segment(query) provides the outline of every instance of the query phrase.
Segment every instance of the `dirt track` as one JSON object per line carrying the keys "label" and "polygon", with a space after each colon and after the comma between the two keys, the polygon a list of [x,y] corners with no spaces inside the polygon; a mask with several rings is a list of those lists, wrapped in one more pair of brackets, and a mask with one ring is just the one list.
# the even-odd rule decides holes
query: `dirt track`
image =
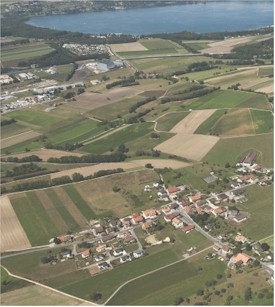
{"label": "dirt track", "polygon": [[32,247],[23,228],[20,223],[12,206],[8,197],[9,196],[2,196],[1,199],[1,242],[0,244],[1,252],[10,250],[14,250],[27,248]]}
{"label": "dirt track", "polygon": [[186,158],[192,160],[200,161],[212,148],[219,140],[219,138],[214,136],[201,135],[189,134],[178,133],[178,134],[157,146],[154,149],[173,155],[175,155]]}
{"label": "dirt track", "polygon": [[207,110],[203,110],[193,111],[188,115],[181,121],[170,130],[170,132],[174,133],[178,133],[193,134],[202,123],[213,114],[216,110],[217,109],[211,109]]}

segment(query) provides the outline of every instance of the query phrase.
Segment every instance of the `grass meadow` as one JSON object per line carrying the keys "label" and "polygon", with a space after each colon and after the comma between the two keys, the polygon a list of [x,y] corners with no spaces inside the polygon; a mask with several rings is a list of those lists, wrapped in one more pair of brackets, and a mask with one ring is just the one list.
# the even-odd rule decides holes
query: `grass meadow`
{"label": "grass meadow", "polygon": [[253,121],[255,132],[257,134],[273,132],[274,128],[274,117],[272,113],[272,112],[267,111],[255,110],[252,109],[250,110]]}
{"label": "grass meadow", "polygon": [[243,154],[249,150],[255,150],[260,153],[257,162],[266,167],[273,167],[273,134],[266,134],[264,135],[260,135],[244,137],[224,138],[219,141],[208,153],[203,159],[203,161],[207,161],[212,164],[221,165],[225,165],[226,161],[232,164],[236,164],[238,160]]}
{"label": "grass meadow", "polygon": [[157,127],[156,125],[157,130],[162,131],[169,131],[179,122],[187,116],[187,115],[191,113],[187,111],[181,111],[183,112],[178,112],[168,113],[156,119],[157,123]]}

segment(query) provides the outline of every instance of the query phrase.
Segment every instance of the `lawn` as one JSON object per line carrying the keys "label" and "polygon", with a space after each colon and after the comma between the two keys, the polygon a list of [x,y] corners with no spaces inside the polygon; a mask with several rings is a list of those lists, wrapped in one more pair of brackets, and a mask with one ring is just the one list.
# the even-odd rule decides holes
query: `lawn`
{"label": "lawn", "polygon": [[156,119],[157,124],[156,129],[160,131],[169,131],[179,122],[187,116],[187,115],[191,113],[187,111],[184,111],[180,112],[175,112],[167,113],[164,115]]}
{"label": "lawn", "polygon": [[210,132],[212,133],[213,128],[218,120],[224,115],[226,110],[225,109],[221,109],[216,111],[212,115],[199,126],[195,132],[197,134],[210,134]]}
{"label": "lawn", "polygon": [[273,205],[274,201],[273,196],[273,186],[261,187],[257,185],[249,186],[245,190],[247,194],[248,201],[245,203],[236,206],[241,210],[246,211],[250,213],[251,217],[245,222],[237,226],[239,227],[244,235],[247,236],[253,240],[259,240],[273,234],[274,211],[274,207]]}
{"label": "lawn", "polygon": [[207,95],[203,96],[189,105],[190,108],[195,109],[215,109],[215,108],[219,109],[223,108],[244,107],[248,107],[269,108],[267,101],[265,96],[261,94],[250,93],[242,91],[224,90],[219,90],[211,93]]}
{"label": "lawn", "polygon": [[100,303],[104,301],[121,285],[125,282],[144,273],[151,271],[178,260],[177,258],[170,248],[156,254],[146,256],[140,259],[138,259],[130,263],[125,264],[108,272],[92,277],[84,276],[84,271],[80,279],[73,275],[75,273],[65,274],[57,278],[47,281],[47,285],[55,287],[59,290],[85,299],[90,300],[90,295],[96,292],[102,293],[102,299],[98,302]]}
{"label": "lawn", "polygon": [[48,190],[46,190],[46,192],[49,198],[56,209],[62,217],[68,227],[68,230],[73,231],[80,231],[81,229],[71,214],[70,214],[65,205],[59,198],[55,191],[52,189]]}
{"label": "lawn", "polygon": [[[206,281],[215,278],[218,273],[223,274],[225,268],[225,264],[217,260],[207,261],[201,257],[196,259],[191,259],[188,261],[184,261],[131,282],[121,289],[108,304],[113,305],[125,305],[159,305],[163,306],[168,305],[173,305],[176,298],[181,296],[185,298],[196,293],[199,289],[203,289]],[[199,266],[201,269],[197,270]]]}
{"label": "lawn", "polygon": [[255,130],[256,135],[257,134],[264,133],[273,132],[274,127],[273,122],[274,124],[274,117],[272,113],[272,112],[267,111],[253,110],[253,109],[249,111],[251,111],[251,115],[252,117]]}
{"label": "lawn", "polygon": [[252,136],[246,137],[238,137],[221,139],[210,151],[203,159],[203,161],[207,161],[212,164],[214,163],[217,165],[223,165],[227,162],[234,165],[243,154],[249,150],[255,150],[261,153],[257,161],[259,163],[266,167],[273,167],[273,134],[267,134],[265,135]]}
{"label": "lawn", "polygon": [[96,215],[90,207],[82,197],[73,185],[67,185],[69,186],[64,186],[63,188],[69,196],[79,210],[82,214],[88,221],[91,219],[95,219],[96,217]]}
{"label": "lawn", "polygon": [[40,245],[45,244],[52,238],[58,235],[59,233],[55,225],[49,216],[47,212],[38,198],[35,192],[29,192],[24,194],[26,196],[18,197],[11,197],[11,203],[20,222],[32,246]]}
{"label": "lawn", "polygon": [[[150,132],[153,132],[153,123],[142,123],[140,124],[134,124],[123,129],[111,135],[89,144],[83,147],[82,150],[90,153],[97,154],[102,154],[110,151],[111,148],[115,150],[123,143],[127,148],[127,143],[132,141],[137,142],[142,137]],[[142,149],[144,148],[139,148]]]}

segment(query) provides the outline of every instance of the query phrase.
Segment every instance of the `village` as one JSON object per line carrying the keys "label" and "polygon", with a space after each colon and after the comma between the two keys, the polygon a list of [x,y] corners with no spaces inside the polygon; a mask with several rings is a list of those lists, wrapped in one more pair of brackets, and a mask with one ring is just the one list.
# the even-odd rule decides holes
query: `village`
{"label": "village", "polygon": [[[248,175],[237,175],[231,178],[233,189],[219,193],[202,194],[198,191],[190,194],[187,185],[171,186],[166,186],[160,174],[160,182],[144,185],[144,192],[155,192],[160,202],[166,203],[157,209],[152,208],[139,212],[135,212],[122,218],[106,218],[102,220],[90,220],[89,229],[78,233],[59,236],[49,241],[54,246],[65,246],[57,257],[51,258],[46,261],[56,265],[59,261],[63,262],[69,259],[75,259],[78,269],[88,268],[92,276],[128,262],[150,254],[150,247],[163,244],[169,244],[173,246],[175,239],[168,236],[159,240],[159,232],[166,227],[188,234],[192,231],[198,231],[213,243],[213,252],[208,253],[207,260],[211,260],[217,258],[226,263],[228,268],[235,269],[248,265],[259,265],[260,263],[273,261],[273,254],[269,250],[269,246],[265,243],[254,242],[252,238],[247,238],[236,230],[237,225],[243,223],[249,219],[249,213],[236,209],[236,204],[245,202],[249,204],[244,188],[249,185],[257,184],[263,187],[273,182],[273,171],[254,163],[257,156],[256,152],[251,151],[236,163],[236,173],[245,171]],[[230,231],[226,233],[223,229],[213,233],[215,229],[215,221],[223,220],[232,226]],[[183,259],[197,252],[198,247],[194,246],[183,251]],[[140,233],[144,234],[146,244],[141,244]],[[207,179],[215,178],[213,172]],[[73,249],[68,248],[73,244]]]}

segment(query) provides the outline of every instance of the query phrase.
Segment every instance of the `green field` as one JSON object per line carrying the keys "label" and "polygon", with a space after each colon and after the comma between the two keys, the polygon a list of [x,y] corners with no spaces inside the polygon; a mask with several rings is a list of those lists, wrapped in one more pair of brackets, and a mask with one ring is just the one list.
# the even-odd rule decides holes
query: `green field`
{"label": "green field", "polygon": [[214,128],[217,121],[224,115],[226,110],[225,109],[221,109],[216,111],[212,115],[199,126],[195,132],[195,134],[210,134],[210,131],[212,134],[213,128]]}
{"label": "green field", "polygon": [[48,281],[46,283],[50,286],[54,287],[61,291],[86,299],[90,300],[90,295],[96,292],[102,293],[102,300],[98,301],[100,303],[104,301],[121,285],[125,282],[133,278],[178,260],[177,258],[171,249],[166,249],[164,251],[141,258],[129,263],[105,273],[90,278],[87,273],[85,278],[84,271],[79,279],[75,273],[66,274]]}
{"label": "green field", "polygon": [[219,90],[211,93],[200,98],[194,102],[189,105],[191,109],[213,109],[217,108],[218,109],[223,108],[244,107],[256,107],[260,108],[269,109],[270,108],[264,95],[239,91],[226,90],[226,91]]}
{"label": "green field", "polygon": [[40,245],[45,244],[52,238],[58,235],[59,233],[56,226],[50,218],[47,212],[38,198],[35,192],[28,192],[24,196],[17,198],[11,198],[11,203],[16,214],[32,246]]}
{"label": "green field", "polygon": [[95,218],[96,218],[96,215],[86,202],[81,196],[78,192],[74,187],[73,185],[68,185],[70,186],[64,186],[64,188],[63,188],[66,192],[77,207],[84,217],[88,220]]}
{"label": "green field", "polygon": [[266,167],[273,167],[273,134],[267,134],[265,135],[260,135],[245,137],[238,137],[221,139],[208,153],[203,159],[203,161],[207,161],[213,164],[213,163],[223,165],[227,162],[234,165],[243,154],[249,150],[257,150],[260,154],[256,161]]}
{"label": "green field", "polygon": [[162,131],[170,131],[173,127],[190,113],[191,112],[186,112],[184,111],[182,112],[168,113],[163,116],[162,116],[157,119],[156,118],[157,124],[156,129]]}
{"label": "green field", "polygon": [[151,132],[153,132],[153,123],[143,123],[141,124],[134,124],[123,129],[97,141],[91,143],[83,147],[82,150],[91,153],[98,154],[102,154],[110,151],[111,148],[116,149],[123,143],[127,148],[129,142],[133,141],[134,139],[134,143],[138,142],[140,138],[141,138]]}
{"label": "green field", "polygon": [[150,50],[170,49],[175,49],[175,47],[178,48],[182,48],[181,46],[168,40],[160,39],[143,39],[138,41],[145,47]]}
{"label": "green field", "polygon": [[21,288],[25,287],[30,285],[31,284],[23,280],[18,279],[14,277],[11,277],[6,271],[6,270],[1,267],[1,275],[0,273],[1,279],[1,292],[2,294],[8,292]]}
{"label": "green field", "polygon": [[258,110],[250,110],[253,121],[254,126],[256,134],[273,132],[274,128],[274,124],[273,126],[274,121],[274,117],[272,113]]}
{"label": "green field", "polygon": [[1,58],[5,66],[6,61],[7,62],[16,61],[20,61],[37,57],[45,55],[53,51],[54,49],[47,45],[47,44],[39,42],[34,42],[32,43],[22,44],[10,46],[5,46],[1,48]]}
{"label": "green field", "polygon": [[274,205],[273,193],[274,191],[273,186],[261,187],[254,185],[245,189],[247,195],[248,201],[244,203],[237,206],[240,210],[250,212],[251,216],[247,221],[238,226],[241,230],[244,235],[254,240],[259,240],[273,234],[274,212]]}
{"label": "green field", "polygon": [[31,128],[27,126],[17,123],[11,123],[13,124],[6,125],[1,127],[1,138],[4,139],[9,137],[14,136],[21,133],[26,132],[31,130]]}
{"label": "green field", "polygon": [[[225,264],[218,260],[208,261],[201,258],[195,260],[185,261],[179,263],[131,282],[121,289],[108,304],[113,305],[145,305],[149,306],[156,305],[174,305],[174,302],[177,297],[181,296],[185,298],[196,293],[199,289],[203,289],[205,281],[215,278],[218,273],[223,274],[225,268]],[[198,271],[198,267],[201,267],[202,271]]]}
{"label": "green field", "polygon": [[16,144],[5,148],[3,150],[4,153],[19,153],[24,152],[27,150],[25,149],[32,150],[40,149],[44,146],[43,142],[37,140],[37,137],[33,138],[35,139],[30,139]]}

